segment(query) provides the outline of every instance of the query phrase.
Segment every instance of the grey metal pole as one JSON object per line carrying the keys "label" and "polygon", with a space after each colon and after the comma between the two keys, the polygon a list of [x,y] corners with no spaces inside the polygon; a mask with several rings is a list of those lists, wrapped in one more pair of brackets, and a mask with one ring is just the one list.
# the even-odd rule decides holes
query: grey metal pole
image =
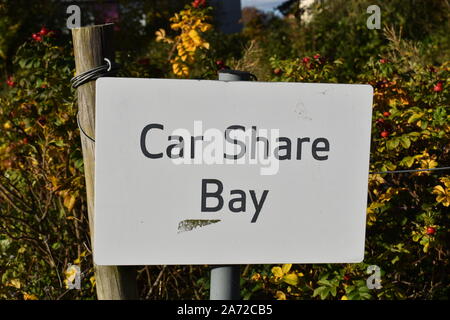
{"label": "grey metal pole", "polygon": [[210,293],[210,300],[240,300],[240,265],[224,265],[222,266],[211,266]]}
{"label": "grey metal pole", "polygon": [[236,70],[234,70],[225,69],[220,71],[219,72],[218,80],[223,81],[248,81],[253,80],[251,79],[256,77],[252,74],[248,72]]}
{"label": "grey metal pole", "polygon": [[[210,292],[210,300],[240,300],[240,265],[220,265],[211,267]],[[220,70],[218,79],[221,81],[248,81],[252,79],[253,75],[247,72],[235,70]]]}

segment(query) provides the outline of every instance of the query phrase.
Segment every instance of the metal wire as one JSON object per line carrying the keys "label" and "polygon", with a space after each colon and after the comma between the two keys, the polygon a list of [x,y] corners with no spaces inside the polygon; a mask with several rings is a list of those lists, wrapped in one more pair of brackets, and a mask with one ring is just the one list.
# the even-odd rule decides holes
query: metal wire
{"label": "metal wire", "polygon": [[419,169],[413,169],[399,170],[385,171],[373,172],[369,172],[369,174],[383,174],[402,173],[411,173],[416,172],[435,171],[446,170],[450,170],[450,167],[441,167],[437,168]]}
{"label": "metal wire", "polygon": [[78,128],[79,128],[81,133],[91,141],[95,143],[95,139],[91,137],[87,134],[86,133],[82,127],[79,120],[79,112],[78,112],[76,117]]}
{"label": "metal wire", "polygon": [[[97,80],[98,78],[110,75],[114,75],[119,69],[119,65],[115,63],[110,61],[108,58],[104,58],[107,64],[96,67],[78,75],[74,77],[70,80],[72,87],[76,89],[82,85],[87,83],[91,81]],[[91,141],[95,143],[95,139],[91,137],[85,132],[80,123],[79,118],[79,113],[78,111],[76,118],[78,126],[82,134],[86,137]]]}
{"label": "metal wire", "polygon": [[87,71],[76,76],[70,80],[72,87],[76,89],[80,86],[89,82],[105,76],[114,75],[119,69],[119,65],[113,62],[106,58],[104,58],[106,64],[94,68]]}

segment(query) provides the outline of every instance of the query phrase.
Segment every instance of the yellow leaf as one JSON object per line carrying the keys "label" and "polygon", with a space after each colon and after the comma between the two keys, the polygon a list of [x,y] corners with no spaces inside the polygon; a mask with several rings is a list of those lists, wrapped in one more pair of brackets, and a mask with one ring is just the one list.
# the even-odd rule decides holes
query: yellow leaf
{"label": "yellow leaf", "polygon": [[165,30],[163,29],[159,29],[159,30],[155,32],[156,37],[156,41],[161,41],[165,39],[166,35]]}
{"label": "yellow leaf", "polygon": [[397,100],[394,98],[392,98],[388,100],[388,105],[392,107],[395,107],[397,103]]}
{"label": "yellow leaf", "polygon": [[370,174],[369,177],[369,185],[377,185],[385,183],[385,181],[380,174]]}
{"label": "yellow leaf", "polygon": [[38,299],[35,295],[26,293],[24,291],[23,295],[23,299],[26,300],[38,300]]}
{"label": "yellow leaf", "polygon": [[441,194],[439,193],[445,194],[445,190],[444,189],[441,185],[438,185],[434,187],[433,194]]}
{"label": "yellow leaf", "polygon": [[212,25],[208,24],[203,24],[200,28],[201,32],[205,32],[211,29],[212,27]]}
{"label": "yellow leaf", "polygon": [[292,266],[292,264],[283,264],[282,266],[282,270],[283,274],[285,274],[289,272]]}
{"label": "yellow leaf", "polygon": [[159,42],[163,41],[164,42],[169,43],[173,43],[173,40],[170,38],[166,36],[166,34],[165,30],[162,28],[155,32],[156,37],[156,41]]}
{"label": "yellow leaf", "polygon": [[400,99],[401,104],[404,105],[409,105],[409,101],[402,97]]}
{"label": "yellow leaf", "polygon": [[59,187],[59,182],[57,177],[55,176],[51,176],[49,179],[52,185],[51,191],[56,191]]}
{"label": "yellow leaf", "polygon": [[291,274],[288,274],[283,277],[283,281],[288,284],[295,286],[297,285],[299,281],[298,278],[297,274],[293,273],[289,273]]}
{"label": "yellow leaf", "polygon": [[89,280],[92,286],[95,286],[96,283],[95,276],[91,276]]}
{"label": "yellow leaf", "polygon": [[181,23],[174,23],[169,26],[174,30],[180,29],[181,27]]}
{"label": "yellow leaf", "polygon": [[194,43],[198,45],[199,44],[202,42],[200,37],[197,31],[195,30],[190,30],[188,34],[189,34],[190,38],[194,41]]}
{"label": "yellow leaf", "polygon": [[341,300],[349,300],[347,296],[345,295],[341,297]]}
{"label": "yellow leaf", "polygon": [[254,281],[259,281],[261,279],[261,275],[258,273],[256,273],[252,275],[251,280]]}
{"label": "yellow leaf", "polygon": [[68,194],[64,197],[64,201],[63,203],[66,208],[70,211],[72,210],[75,204],[76,200],[75,196],[72,194]]}
{"label": "yellow leaf", "polygon": [[277,266],[275,267],[273,267],[272,270],[271,270],[274,276],[279,278],[283,277],[283,272],[281,268]]}
{"label": "yellow leaf", "polygon": [[440,181],[448,188],[450,188],[450,176],[446,176],[448,177],[444,177],[440,178]]}
{"label": "yellow leaf", "polygon": [[5,130],[8,130],[12,128],[12,125],[10,121],[6,121],[8,122],[5,122],[3,126]]}
{"label": "yellow leaf", "polygon": [[275,296],[277,300],[286,300],[286,295],[281,291],[277,291],[276,294],[276,296]]}
{"label": "yellow leaf", "polygon": [[178,63],[174,63],[172,66],[174,74],[178,75],[180,68]]}
{"label": "yellow leaf", "polygon": [[14,287],[18,289],[22,288],[21,287],[21,283],[19,279],[13,279],[8,282],[10,283],[7,283],[7,286]]}
{"label": "yellow leaf", "polygon": [[428,159],[426,160],[421,160],[421,162],[422,166],[428,169],[430,168],[434,168],[437,167],[438,163],[434,160],[432,159]]}
{"label": "yellow leaf", "polygon": [[448,189],[443,189],[445,188],[440,185],[438,185],[434,187],[432,193],[436,195],[436,200],[439,204],[440,203],[446,207],[450,206],[450,193]]}

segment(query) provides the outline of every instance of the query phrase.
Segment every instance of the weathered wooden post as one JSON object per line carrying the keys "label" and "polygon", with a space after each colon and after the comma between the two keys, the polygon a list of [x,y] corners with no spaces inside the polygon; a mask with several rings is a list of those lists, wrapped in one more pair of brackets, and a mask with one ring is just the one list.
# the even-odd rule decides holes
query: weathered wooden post
{"label": "weathered wooden post", "polygon": [[[77,90],[78,98],[79,119],[79,124],[82,129],[81,136],[86,186],[91,243],[93,244],[94,232],[94,183],[95,161],[95,130],[95,81],[91,81],[80,86]],[[104,57],[114,61],[114,50],[112,45],[113,31],[113,24],[107,24],[103,25],[93,26],[72,29],[73,43],[76,68],[77,75],[99,66],[105,64]],[[136,271],[134,267],[109,266],[95,266],[95,274],[98,300],[114,300],[137,299]]]}

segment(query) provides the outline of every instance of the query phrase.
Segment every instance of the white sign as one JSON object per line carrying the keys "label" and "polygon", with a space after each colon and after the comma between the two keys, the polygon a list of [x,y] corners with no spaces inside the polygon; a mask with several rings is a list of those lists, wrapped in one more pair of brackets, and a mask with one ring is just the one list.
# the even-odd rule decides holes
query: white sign
{"label": "white sign", "polygon": [[319,263],[349,263],[363,261],[364,249],[373,87],[365,85],[244,82],[146,79],[103,78],[97,81],[96,124],[95,227],[94,260],[99,265],[210,264]]}

